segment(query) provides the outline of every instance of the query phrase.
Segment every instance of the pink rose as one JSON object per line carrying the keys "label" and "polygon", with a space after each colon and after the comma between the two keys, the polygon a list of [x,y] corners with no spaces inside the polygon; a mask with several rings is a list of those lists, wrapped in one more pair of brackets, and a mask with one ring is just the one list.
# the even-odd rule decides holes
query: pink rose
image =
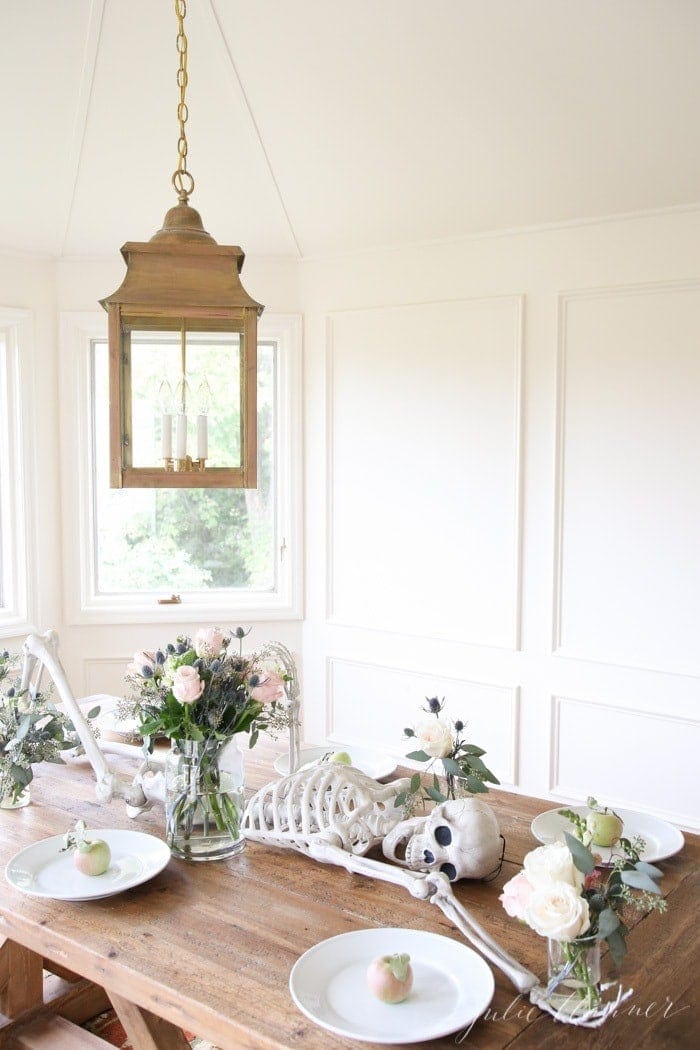
{"label": "pink rose", "polygon": [[178,701],[184,704],[190,704],[195,702],[201,695],[203,691],[205,683],[200,678],[197,669],[191,666],[185,665],[176,669],[174,676],[172,690],[173,694]]}
{"label": "pink rose", "polygon": [[209,627],[198,630],[195,639],[194,647],[198,657],[211,658],[218,657],[224,647],[226,637],[219,627]]}
{"label": "pink rose", "polygon": [[148,668],[152,673],[155,667],[155,654],[144,651],[135,651],[132,663],[127,666],[128,673],[136,674],[143,677],[143,669]]}
{"label": "pink rose", "polygon": [[285,694],[284,681],[278,673],[274,672],[267,672],[263,674],[257,673],[258,683],[250,689],[250,695],[253,700],[265,704],[283,699]]}
{"label": "pink rose", "polygon": [[527,905],[533,892],[533,888],[524,872],[520,872],[506,883],[503,888],[503,893],[498,897],[508,915],[514,918],[524,920]]}

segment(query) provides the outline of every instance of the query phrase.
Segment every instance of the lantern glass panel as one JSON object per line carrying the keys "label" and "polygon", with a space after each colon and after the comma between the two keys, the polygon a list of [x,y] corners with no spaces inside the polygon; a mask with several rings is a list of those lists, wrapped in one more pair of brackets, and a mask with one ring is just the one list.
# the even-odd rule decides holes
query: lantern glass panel
{"label": "lantern glass panel", "polygon": [[125,422],[130,445],[131,465],[136,468],[162,467],[165,457],[183,458],[188,454],[194,459],[204,457],[207,467],[237,468],[241,466],[241,362],[243,334],[235,332],[186,332],[185,373],[183,386],[181,339],[179,331],[157,332],[134,330],[130,334],[131,379],[125,386],[127,412]]}

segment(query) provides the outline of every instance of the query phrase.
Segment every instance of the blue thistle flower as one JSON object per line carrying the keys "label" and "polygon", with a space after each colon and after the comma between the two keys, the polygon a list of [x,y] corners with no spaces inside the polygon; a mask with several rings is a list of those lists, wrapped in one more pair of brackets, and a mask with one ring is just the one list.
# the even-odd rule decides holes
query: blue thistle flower
{"label": "blue thistle flower", "polygon": [[180,656],[186,652],[187,652],[188,647],[185,642],[179,642],[177,646],[176,651]]}
{"label": "blue thistle flower", "polygon": [[251,688],[257,687],[260,683],[260,677],[256,672],[249,678],[249,684]]}
{"label": "blue thistle flower", "polygon": [[7,695],[10,699],[11,698],[15,696],[15,691],[14,687],[10,687],[7,691]]}
{"label": "blue thistle flower", "polygon": [[166,659],[165,655],[163,651],[159,649],[155,654],[155,660],[157,664],[162,665],[164,664]]}
{"label": "blue thistle flower", "polygon": [[154,674],[153,668],[147,665],[143,665],[141,672],[143,677],[146,678],[153,678]]}
{"label": "blue thistle flower", "polygon": [[173,643],[168,643],[166,647],[166,651],[171,655],[175,653],[175,647]]}
{"label": "blue thistle flower", "polygon": [[221,666],[221,660],[217,658],[211,661],[210,670],[215,673],[220,670]]}
{"label": "blue thistle flower", "polygon": [[457,720],[454,724],[455,729],[457,732],[461,732],[464,728],[464,724],[462,720]]}
{"label": "blue thistle flower", "polygon": [[239,639],[243,639],[249,632],[245,631],[242,627],[238,626],[235,631],[235,636]]}
{"label": "blue thistle flower", "polygon": [[428,707],[431,712],[436,714],[440,712],[441,708],[441,704],[437,697],[433,697],[428,699]]}

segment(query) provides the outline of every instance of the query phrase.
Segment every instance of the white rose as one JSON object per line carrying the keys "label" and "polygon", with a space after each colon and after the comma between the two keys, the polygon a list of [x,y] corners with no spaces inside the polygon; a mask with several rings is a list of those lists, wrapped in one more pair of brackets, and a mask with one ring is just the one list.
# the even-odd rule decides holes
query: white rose
{"label": "white rose", "polygon": [[589,903],[567,882],[553,882],[545,888],[535,890],[526,905],[524,917],[529,926],[540,935],[557,941],[570,942],[585,933],[590,925]]}
{"label": "white rose", "polygon": [[536,889],[545,888],[553,883],[562,882],[566,883],[579,892],[583,885],[583,875],[575,866],[568,846],[564,843],[553,843],[535,849],[526,855],[523,863],[525,872],[530,883]]}
{"label": "white rose", "polygon": [[450,754],[453,748],[452,732],[449,726],[439,718],[423,723],[416,728],[416,740],[420,749],[433,758],[442,758]]}

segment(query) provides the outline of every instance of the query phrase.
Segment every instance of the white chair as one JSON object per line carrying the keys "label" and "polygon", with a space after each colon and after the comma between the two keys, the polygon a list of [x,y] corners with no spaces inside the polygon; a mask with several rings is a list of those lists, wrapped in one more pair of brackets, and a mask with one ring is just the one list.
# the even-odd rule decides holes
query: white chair
{"label": "white chair", "polygon": [[[58,634],[50,630],[41,635],[33,634],[28,636],[23,646],[23,660],[21,685],[33,699],[40,689],[44,673],[48,675],[55,687],[60,705],[71,720],[96,777],[96,795],[100,801],[107,802],[115,797],[124,798],[128,814],[134,817],[150,808],[155,803],[164,804],[164,788],[163,759],[151,756],[145,759],[139,747],[121,742],[96,739],[85,716],[84,710],[89,710],[99,698],[93,697],[79,701],[74,697],[58,655]],[[132,781],[123,782],[111,768],[105,755],[106,751],[131,758],[139,763],[138,771]]]}

